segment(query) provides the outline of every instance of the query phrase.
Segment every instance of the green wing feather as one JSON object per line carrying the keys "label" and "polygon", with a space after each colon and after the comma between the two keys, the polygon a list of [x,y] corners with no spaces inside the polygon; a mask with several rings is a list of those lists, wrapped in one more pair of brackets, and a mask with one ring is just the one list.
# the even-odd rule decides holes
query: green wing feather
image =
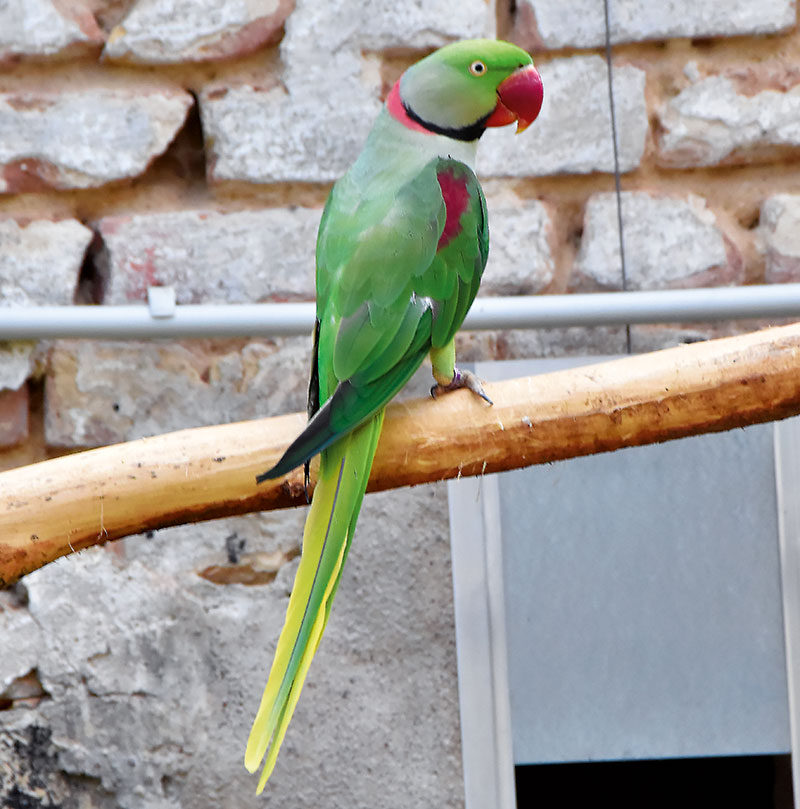
{"label": "green wing feather", "polygon": [[[437,158],[400,183],[390,171],[385,182],[371,181],[367,192],[347,175],[334,187],[323,215],[317,247],[318,330],[315,334],[315,361],[309,393],[310,422],[276,466],[260,477],[277,477],[322,452],[320,474],[304,532],[302,556],[266,688],[247,745],[245,765],[254,772],[266,755],[258,791],[269,778],[309,667],[327,621],[355,527],[383,421],[383,408],[419,367],[428,351],[452,340],[476,294],[489,249],[484,196],[472,171],[461,162]],[[456,222],[448,221],[448,211],[438,177],[449,171],[463,186],[465,203]],[[446,225],[457,231],[442,242]]]}

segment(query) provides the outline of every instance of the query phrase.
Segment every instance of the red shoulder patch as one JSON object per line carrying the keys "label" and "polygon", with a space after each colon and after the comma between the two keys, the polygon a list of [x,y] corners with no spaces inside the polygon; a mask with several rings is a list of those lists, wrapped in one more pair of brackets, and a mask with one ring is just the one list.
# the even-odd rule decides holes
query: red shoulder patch
{"label": "red shoulder patch", "polygon": [[467,186],[468,179],[466,173],[458,178],[451,167],[437,173],[437,178],[442,194],[446,210],[446,218],[444,227],[437,246],[437,250],[444,248],[456,237],[460,234],[462,229],[460,221],[463,214],[466,210],[470,201],[470,196]]}

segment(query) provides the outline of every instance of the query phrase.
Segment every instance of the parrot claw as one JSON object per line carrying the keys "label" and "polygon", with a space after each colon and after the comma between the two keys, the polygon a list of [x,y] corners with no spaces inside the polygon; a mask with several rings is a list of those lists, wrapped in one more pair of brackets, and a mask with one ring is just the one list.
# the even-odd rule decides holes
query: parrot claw
{"label": "parrot claw", "polygon": [[466,388],[482,398],[491,406],[493,402],[484,391],[481,381],[475,374],[467,370],[462,370],[456,367],[453,379],[449,384],[445,386],[438,384],[434,385],[430,391],[431,397],[436,399],[439,393],[447,392],[461,388]]}

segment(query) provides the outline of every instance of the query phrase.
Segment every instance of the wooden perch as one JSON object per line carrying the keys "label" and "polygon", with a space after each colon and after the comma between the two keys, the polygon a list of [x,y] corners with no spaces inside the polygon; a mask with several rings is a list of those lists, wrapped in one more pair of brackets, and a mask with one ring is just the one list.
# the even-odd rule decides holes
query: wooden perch
{"label": "wooden perch", "polygon": [[[730,338],[709,341],[600,364],[485,386],[495,403],[492,408],[467,391],[390,405],[370,480],[369,491],[497,471],[779,419],[800,413],[800,323]],[[274,463],[305,422],[304,413],[268,419],[186,430],[65,456],[0,474],[0,585],[9,585],[25,574],[61,556],[104,541],[166,526],[305,503],[300,470],[283,479],[256,486],[255,475]]]}

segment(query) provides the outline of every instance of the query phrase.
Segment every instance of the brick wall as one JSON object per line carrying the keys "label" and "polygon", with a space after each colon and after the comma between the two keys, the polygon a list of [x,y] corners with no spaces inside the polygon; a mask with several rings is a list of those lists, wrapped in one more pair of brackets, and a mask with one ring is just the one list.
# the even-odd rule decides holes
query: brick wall
{"label": "brick wall", "polygon": [[[174,285],[180,303],[312,300],[314,234],[328,188],[355,156],[389,86],[418,55],[456,38],[498,35],[533,50],[545,84],[545,105],[537,123],[519,139],[509,131],[488,132],[480,149],[479,169],[489,200],[493,247],[482,294],[548,293],[621,288],[602,0],[441,0],[429,3],[328,0],[15,0],[0,6],[0,308],[44,304],[141,302],[150,283]],[[16,653],[0,661],[0,731],[21,785],[36,751],[46,750],[51,796],[77,795],[94,806],[196,806],[249,794],[252,784],[240,769],[241,750],[282,616],[303,514],[257,516],[167,531],[82,555],[29,577],[22,593],[0,595],[0,632]],[[628,288],[639,289],[800,281],[800,44],[794,0],[677,0],[669,4],[610,0]],[[327,794],[333,806],[462,805],[444,489],[435,487],[369,498],[334,616],[272,787],[284,806],[304,806]],[[275,414],[304,407],[308,339],[153,342],[64,341],[0,345],[0,470],[77,449],[185,427]],[[467,359],[624,351],[623,329],[599,328],[463,335],[459,351]],[[753,327],[753,323],[632,328],[634,351]],[[266,568],[271,587],[218,586],[201,574],[221,564],[231,580]],[[35,683],[25,709],[14,693]],[[0,754],[0,794],[9,788]]]}

